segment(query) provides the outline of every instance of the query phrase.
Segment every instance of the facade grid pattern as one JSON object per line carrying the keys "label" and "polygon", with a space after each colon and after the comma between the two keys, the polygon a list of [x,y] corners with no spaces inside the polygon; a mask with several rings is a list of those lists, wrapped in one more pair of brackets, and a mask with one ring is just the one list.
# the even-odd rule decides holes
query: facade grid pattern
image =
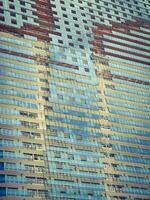
{"label": "facade grid pattern", "polygon": [[77,0],[0,0],[0,83],[0,200],[102,200],[145,200],[150,198],[150,184],[149,111],[149,98],[150,30],[149,16],[150,0],[131,1],[101,0],[83,1]]}

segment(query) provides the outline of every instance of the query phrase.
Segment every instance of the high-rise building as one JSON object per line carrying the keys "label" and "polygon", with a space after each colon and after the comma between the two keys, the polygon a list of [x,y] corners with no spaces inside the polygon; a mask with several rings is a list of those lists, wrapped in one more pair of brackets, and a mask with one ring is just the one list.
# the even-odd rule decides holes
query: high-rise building
{"label": "high-rise building", "polygon": [[150,200],[150,170],[149,107],[150,97],[149,91],[150,39],[150,1],[146,0],[63,0],[0,0],[0,84],[0,192],[0,200],[114,200]]}

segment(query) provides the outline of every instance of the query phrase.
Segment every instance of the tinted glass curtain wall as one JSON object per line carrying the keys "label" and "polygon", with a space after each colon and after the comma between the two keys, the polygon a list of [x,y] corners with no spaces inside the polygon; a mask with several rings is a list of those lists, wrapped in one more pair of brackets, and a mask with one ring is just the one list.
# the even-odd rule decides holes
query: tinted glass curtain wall
{"label": "tinted glass curtain wall", "polygon": [[107,200],[150,200],[150,167],[149,110],[150,95],[149,90],[150,84],[149,80],[150,50],[150,0],[144,0],[62,0],[0,0],[0,137],[0,200]]}

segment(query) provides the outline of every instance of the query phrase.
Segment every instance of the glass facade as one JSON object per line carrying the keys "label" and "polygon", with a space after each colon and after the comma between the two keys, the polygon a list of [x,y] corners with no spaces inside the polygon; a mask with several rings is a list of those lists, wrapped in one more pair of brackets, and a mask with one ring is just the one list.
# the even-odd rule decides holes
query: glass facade
{"label": "glass facade", "polygon": [[72,200],[148,200],[150,195],[149,189],[150,181],[149,177],[150,173],[149,124],[149,67],[150,62],[149,55],[150,38],[149,12],[150,4],[149,0],[137,1],[96,0],[90,1],[70,0],[66,1],[60,0],[9,0],[5,1],[0,0],[0,84],[0,199],[7,200]]}

